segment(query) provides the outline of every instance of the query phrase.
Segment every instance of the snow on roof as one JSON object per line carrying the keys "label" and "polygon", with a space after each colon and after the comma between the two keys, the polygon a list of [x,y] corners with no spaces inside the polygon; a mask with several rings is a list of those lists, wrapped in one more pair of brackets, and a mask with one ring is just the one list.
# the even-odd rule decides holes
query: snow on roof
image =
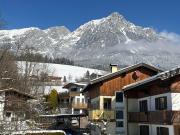
{"label": "snow on roof", "polygon": [[31,99],[33,99],[35,98],[31,95],[27,93],[22,92],[14,88],[6,88],[8,89],[4,89],[0,90],[0,92],[5,92],[12,91],[20,94]]}
{"label": "snow on roof", "polygon": [[50,93],[52,89],[53,90],[54,89],[59,93],[67,92],[69,90],[65,88],[62,87],[64,86],[45,86],[45,93],[44,91],[45,95],[46,95]]}
{"label": "snow on roof", "polygon": [[71,86],[75,85],[81,87],[83,87],[87,85],[89,83],[85,82],[80,82],[82,83],[78,82],[80,83],[76,82],[74,83],[67,83],[66,86],[65,84],[63,88],[69,88]]}

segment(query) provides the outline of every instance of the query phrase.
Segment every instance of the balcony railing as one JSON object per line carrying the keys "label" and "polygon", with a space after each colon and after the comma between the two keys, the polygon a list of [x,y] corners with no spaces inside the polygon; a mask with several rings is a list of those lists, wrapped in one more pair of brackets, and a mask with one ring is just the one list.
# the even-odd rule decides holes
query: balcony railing
{"label": "balcony railing", "polygon": [[164,111],[159,111],[143,112],[129,112],[128,115],[128,121],[131,122],[139,123],[142,122],[147,123],[162,124],[166,124],[179,123],[180,121],[180,111],[174,111],[162,110]]}
{"label": "balcony railing", "polygon": [[90,110],[89,113],[89,119],[92,120],[104,120],[102,119],[107,120],[114,120],[115,118],[115,111],[111,110]]}
{"label": "balcony railing", "polygon": [[87,103],[72,103],[72,108],[79,109],[86,109],[87,107]]}
{"label": "balcony railing", "polygon": [[70,93],[69,91],[69,96],[73,97],[81,95],[80,94],[80,92],[75,91],[71,91]]}
{"label": "balcony railing", "polygon": [[62,108],[69,108],[82,109],[86,109],[87,107],[87,103],[60,103],[59,107]]}

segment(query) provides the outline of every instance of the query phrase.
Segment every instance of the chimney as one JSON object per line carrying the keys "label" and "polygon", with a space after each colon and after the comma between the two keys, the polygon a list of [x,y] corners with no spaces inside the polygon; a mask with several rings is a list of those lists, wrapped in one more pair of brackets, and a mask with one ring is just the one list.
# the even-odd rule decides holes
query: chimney
{"label": "chimney", "polygon": [[118,65],[116,64],[110,64],[111,72],[112,73],[119,71],[118,70]]}

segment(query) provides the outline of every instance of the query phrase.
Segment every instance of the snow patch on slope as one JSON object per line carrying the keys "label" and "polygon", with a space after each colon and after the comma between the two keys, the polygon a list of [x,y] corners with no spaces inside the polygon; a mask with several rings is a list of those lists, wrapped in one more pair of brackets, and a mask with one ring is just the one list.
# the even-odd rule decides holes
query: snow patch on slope
{"label": "snow patch on slope", "polygon": [[[68,77],[71,78],[70,82],[75,82],[75,79],[78,79],[84,76],[87,71],[91,72],[90,73],[90,74],[95,73],[99,75],[103,75],[107,73],[107,72],[100,70],[89,68],[75,66],[59,64],[45,63],[31,63],[35,66],[33,68],[34,73],[38,73],[36,71],[38,70],[43,71],[43,70],[49,73],[50,76],[55,76],[64,78],[62,77],[66,76],[68,81]],[[23,73],[25,73],[25,62],[23,61],[19,61],[18,64],[19,70]]]}

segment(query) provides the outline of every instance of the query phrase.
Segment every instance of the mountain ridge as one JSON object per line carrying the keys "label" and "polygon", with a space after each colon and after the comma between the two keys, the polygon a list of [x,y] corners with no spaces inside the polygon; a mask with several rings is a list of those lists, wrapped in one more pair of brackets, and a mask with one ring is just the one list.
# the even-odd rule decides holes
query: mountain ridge
{"label": "mountain ridge", "polygon": [[[76,62],[89,67],[93,66],[106,65],[110,63],[119,63],[122,65],[128,65],[133,64],[137,62],[144,62],[156,65],[163,62],[158,60],[166,57],[165,51],[169,53],[174,57],[169,50],[164,50],[162,44],[172,44],[166,37],[163,37],[157,32],[153,29],[148,27],[143,28],[132,23],[127,20],[123,16],[116,12],[115,12],[104,18],[90,21],[82,25],[72,32],[64,26],[59,26],[51,27],[47,29],[43,30],[34,27],[17,30],[0,30],[0,47],[5,43],[3,42],[8,42],[12,44],[14,50],[16,50],[16,46],[15,43],[20,41],[22,48],[27,47],[27,46],[36,48],[37,52],[48,56],[53,58],[58,57],[66,57],[72,59]],[[167,64],[162,64],[163,67],[170,63],[165,63]],[[157,45],[157,49],[153,50],[152,47],[155,48]],[[179,61],[177,58],[176,66]],[[161,52],[163,56],[159,56]],[[154,56],[151,54],[154,53]]]}

